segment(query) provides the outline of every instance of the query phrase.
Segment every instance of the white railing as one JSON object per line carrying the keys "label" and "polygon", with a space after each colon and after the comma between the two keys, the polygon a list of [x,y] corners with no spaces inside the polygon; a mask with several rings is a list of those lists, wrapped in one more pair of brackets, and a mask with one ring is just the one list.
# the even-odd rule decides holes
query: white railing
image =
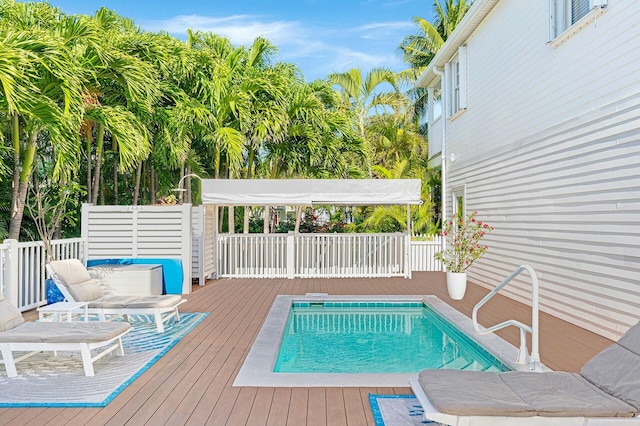
{"label": "white railing", "polygon": [[411,249],[410,253],[411,257],[411,265],[413,271],[443,271],[442,263],[434,258],[434,254],[442,250],[442,237],[435,235],[432,240],[423,241],[419,240],[418,241],[414,240],[411,241]]}
{"label": "white railing", "polygon": [[9,265],[8,266],[9,249],[10,247],[8,243],[0,243],[0,294],[5,294],[6,282],[6,278],[8,274],[6,271]]}
{"label": "white railing", "polygon": [[295,276],[304,277],[367,277],[390,276],[405,276],[405,259],[404,244],[406,235],[401,233],[392,234],[299,234],[295,236]]}
{"label": "white railing", "polygon": [[289,277],[355,277],[406,276],[406,251],[405,247],[406,235],[401,233],[379,234],[290,234],[224,234],[218,236],[218,264],[216,269],[219,277],[263,277],[274,278]]}
{"label": "white railing", "polygon": [[[42,241],[32,242],[19,242],[15,240],[5,240],[1,247],[0,259],[2,264],[1,288],[6,298],[14,303],[20,311],[33,309],[46,303],[45,266],[47,259]],[[51,244],[53,258],[60,259],[76,258],[85,261],[86,253],[86,241],[80,237],[71,239],[53,240]]]}
{"label": "white railing", "polygon": [[216,269],[219,277],[255,278],[259,277],[278,278],[287,277],[287,240],[288,234],[226,234],[218,236],[218,264]]}
{"label": "white railing", "polygon": [[[522,265],[516,269],[513,273],[475,305],[472,314],[472,318],[475,330],[480,334],[487,334],[509,326],[514,326],[520,329],[520,346],[516,362],[520,364],[528,364],[531,371],[541,371],[541,367],[539,351],[539,286],[537,276],[533,268],[527,265]],[[490,299],[517,276],[526,270],[530,277],[532,285],[532,317],[531,326],[526,325],[516,320],[508,320],[488,328],[479,325],[477,318],[477,311]],[[532,334],[532,348],[531,355],[528,353],[526,341],[526,331]]]}

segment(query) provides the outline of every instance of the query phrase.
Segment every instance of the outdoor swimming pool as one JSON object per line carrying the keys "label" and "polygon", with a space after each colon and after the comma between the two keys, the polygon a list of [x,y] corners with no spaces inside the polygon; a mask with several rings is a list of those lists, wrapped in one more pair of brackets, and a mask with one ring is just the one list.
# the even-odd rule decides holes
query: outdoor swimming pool
{"label": "outdoor swimming pool", "polygon": [[[274,387],[406,387],[409,379],[415,379],[419,370],[428,366],[421,362],[406,369],[403,364],[413,362],[413,358],[424,358],[409,347],[421,343],[422,349],[432,347],[426,361],[436,363],[432,368],[465,368],[493,370],[497,369],[526,370],[527,366],[515,363],[518,349],[494,334],[479,335],[475,332],[471,320],[435,296],[390,295],[364,296],[343,296],[320,294],[308,294],[303,296],[279,295],[275,300],[232,386]],[[315,331],[315,335],[291,341],[307,359],[301,369],[287,371],[289,362],[298,356],[286,349],[280,357],[282,343],[291,338],[290,333],[296,331]],[[356,371],[347,372],[340,365],[359,357],[365,347],[384,348],[374,361]],[[319,340],[334,334],[334,330],[350,333],[354,341],[331,346]],[[382,343],[370,336],[375,329],[384,330],[381,334],[394,335],[398,340]],[[378,314],[357,314],[362,305],[379,305]],[[421,323],[425,315],[442,327],[430,328]],[[399,371],[384,370],[393,363],[403,365]],[[341,308],[352,312],[343,316],[335,315]],[[324,358],[330,362],[316,369],[316,364]],[[402,361],[392,363],[390,359],[403,355]]]}
{"label": "outdoor swimming pool", "polygon": [[508,371],[505,365],[446,321],[432,309],[420,302],[337,302],[294,302],[287,322],[274,372],[287,373],[416,373],[425,368],[485,371]]}

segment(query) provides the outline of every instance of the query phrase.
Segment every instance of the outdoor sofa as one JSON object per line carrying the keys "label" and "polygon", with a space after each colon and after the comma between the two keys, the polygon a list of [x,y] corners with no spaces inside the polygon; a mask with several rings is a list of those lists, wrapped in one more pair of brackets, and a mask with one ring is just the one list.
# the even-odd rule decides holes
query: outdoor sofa
{"label": "outdoor sofa", "polygon": [[[53,351],[55,356],[56,351],[80,351],[86,377],[94,375],[93,362],[114,351],[120,356],[124,355],[121,337],[130,330],[130,324],[126,322],[25,322],[20,312],[0,292],[0,350],[8,377],[17,377],[16,363],[43,351]],[[14,359],[13,352],[29,352]],[[90,355],[93,349],[101,349],[95,356]]]}
{"label": "outdoor sofa", "polygon": [[153,315],[158,333],[164,332],[164,323],[174,317],[179,321],[180,319],[178,307],[187,301],[179,295],[149,295],[145,296],[121,295],[105,295],[98,281],[92,279],[86,267],[77,259],[66,259],[68,260],[51,261],[46,267],[50,277],[59,289],[67,301],[88,302],[88,314],[97,314],[100,320],[105,320],[105,315]]}
{"label": "outdoor sofa", "polygon": [[640,425],[640,322],[632,327],[613,345],[605,349],[585,364],[580,373],[556,372],[523,372],[515,371],[498,373],[454,370],[422,370],[417,379],[410,381],[411,387],[424,409],[426,419],[449,425],[535,425],[616,425],[629,424]]}

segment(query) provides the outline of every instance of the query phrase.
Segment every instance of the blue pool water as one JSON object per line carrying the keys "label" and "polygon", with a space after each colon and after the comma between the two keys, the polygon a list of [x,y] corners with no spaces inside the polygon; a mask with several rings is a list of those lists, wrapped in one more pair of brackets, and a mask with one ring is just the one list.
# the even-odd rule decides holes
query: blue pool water
{"label": "blue pool water", "polygon": [[274,372],[305,373],[414,373],[426,368],[443,368],[482,371],[507,371],[507,367],[445,320],[431,308],[419,302],[400,303],[376,302],[294,302],[286,328]]}

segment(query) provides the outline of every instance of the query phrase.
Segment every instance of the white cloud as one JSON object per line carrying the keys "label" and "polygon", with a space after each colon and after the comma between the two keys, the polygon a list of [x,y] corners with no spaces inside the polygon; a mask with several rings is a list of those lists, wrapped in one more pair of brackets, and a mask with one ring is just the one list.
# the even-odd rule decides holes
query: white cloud
{"label": "white cloud", "polygon": [[259,16],[242,14],[223,17],[213,17],[197,15],[180,15],[166,20],[140,21],[140,25],[147,30],[154,31],[163,30],[175,35],[186,34],[187,29],[209,31],[227,37],[236,45],[250,45],[257,36],[264,36],[279,48],[278,60],[298,64],[307,79],[321,78],[333,72],[343,72],[351,68],[358,67],[365,71],[375,67],[384,67],[398,68],[401,61],[394,55],[396,39],[400,39],[411,27],[411,23],[399,22],[378,22],[350,28],[318,27],[308,27],[297,21],[269,21]]}
{"label": "white cloud", "polygon": [[196,15],[180,15],[166,20],[146,21],[140,21],[141,26],[152,31],[164,30],[172,34],[185,34],[188,29],[212,32],[227,37],[236,45],[250,45],[256,37],[263,36],[278,45],[296,36],[301,30],[300,24],[295,21],[281,21],[263,22],[259,17],[250,15],[235,15],[224,17],[211,17]]}
{"label": "white cloud", "polygon": [[390,31],[406,31],[414,28],[415,25],[411,22],[399,21],[393,22],[376,22],[356,27],[360,30],[365,31],[373,30]]}

